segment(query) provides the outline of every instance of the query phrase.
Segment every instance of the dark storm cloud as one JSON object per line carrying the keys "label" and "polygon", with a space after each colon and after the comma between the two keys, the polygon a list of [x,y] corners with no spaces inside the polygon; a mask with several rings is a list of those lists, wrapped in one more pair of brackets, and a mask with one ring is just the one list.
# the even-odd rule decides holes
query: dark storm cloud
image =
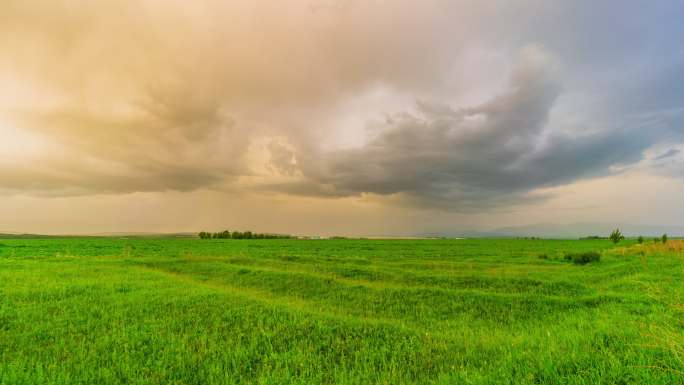
{"label": "dark storm cloud", "polygon": [[667,159],[678,155],[681,151],[678,149],[671,149],[653,159],[657,161]]}
{"label": "dark storm cloud", "polygon": [[639,130],[618,128],[585,134],[559,132],[548,125],[550,112],[562,91],[556,62],[539,46],[530,46],[523,50],[511,77],[508,91],[479,106],[455,109],[440,105],[419,104],[417,113],[405,113],[391,118],[381,127],[378,135],[361,148],[314,154],[298,154],[299,166],[307,179],[303,182],[276,186],[291,193],[330,196],[346,196],[367,193],[382,195],[399,195],[398,200],[424,206],[466,211],[535,201],[546,196],[530,196],[530,191],[572,182],[580,178],[605,175],[611,165],[632,164],[642,159],[642,152],[654,140]]}

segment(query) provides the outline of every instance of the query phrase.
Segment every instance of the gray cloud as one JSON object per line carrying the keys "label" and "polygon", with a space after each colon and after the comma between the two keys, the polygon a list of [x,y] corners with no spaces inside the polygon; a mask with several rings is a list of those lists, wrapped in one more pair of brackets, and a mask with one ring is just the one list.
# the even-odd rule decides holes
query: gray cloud
{"label": "gray cloud", "polygon": [[664,153],[654,158],[655,161],[663,160],[666,159],[671,158],[678,155],[681,151],[679,149],[675,149],[674,148],[670,149]]}
{"label": "gray cloud", "polygon": [[637,130],[622,130],[616,129],[589,134],[563,133],[548,126],[549,114],[562,90],[555,61],[539,46],[529,46],[523,50],[512,73],[508,91],[478,106],[468,108],[454,109],[441,105],[419,104],[416,113],[404,113],[391,118],[379,128],[380,133],[362,147],[334,152],[296,155],[306,180],[275,187],[292,193],[331,196],[346,196],[370,193],[381,195],[398,195],[397,200],[416,205],[466,211],[537,201],[546,197],[529,195],[532,190],[571,182],[580,178],[606,174],[611,165],[635,163],[642,158],[642,152],[652,142]]}

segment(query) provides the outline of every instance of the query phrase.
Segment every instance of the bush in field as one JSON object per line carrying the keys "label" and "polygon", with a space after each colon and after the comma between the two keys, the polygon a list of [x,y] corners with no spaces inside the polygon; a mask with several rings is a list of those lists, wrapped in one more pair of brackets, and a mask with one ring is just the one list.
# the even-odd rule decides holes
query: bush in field
{"label": "bush in field", "polygon": [[573,263],[582,265],[593,262],[596,262],[600,261],[601,256],[599,252],[593,251],[588,251],[590,252],[579,253],[574,255],[572,259]]}
{"label": "bush in field", "polygon": [[644,243],[644,239],[643,236],[639,236],[637,240],[637,241],[639,244],[643,244]]}
{"label": "bush in field", "polygon": [[667,243],[668,239],[668,238],[667,234],[663,234],[661,238],[662,243],[665,244]]}
{"label": "bush in field", "polygon": [[593,251],[587,251],[589,252],[574,253],[566,254],[565,259],[573,262],[574,264],[583,265],[593,262],[597,262],[600,261],[601,256],[599,252]]}
{"label": "bush in field", "polygon": [[619,229],[616,229],[612,231],[609,237],[612,242],[616,244],[618,243],[625,238],[624,236]]}

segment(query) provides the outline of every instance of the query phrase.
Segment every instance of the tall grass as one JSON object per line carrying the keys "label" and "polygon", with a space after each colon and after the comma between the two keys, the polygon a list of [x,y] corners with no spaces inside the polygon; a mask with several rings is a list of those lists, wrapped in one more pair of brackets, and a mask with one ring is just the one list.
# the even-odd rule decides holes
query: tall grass
{"label": "tall grass", "polygon": [[[681,324],[676,322],[683,292],[682,247],[678,243],[633,245],[626,241],[616,248],[607,240],[577,241],[475,240],[341,240],[319,241],[272,240],[227,240],[24,239],[4,240],[0,252],[0,384],[134,383],[139,384],[542,384],[682,384]],[[602,253],[600,262],[579,266],[564,262],[561,255],[580,255],[594,251]]]}

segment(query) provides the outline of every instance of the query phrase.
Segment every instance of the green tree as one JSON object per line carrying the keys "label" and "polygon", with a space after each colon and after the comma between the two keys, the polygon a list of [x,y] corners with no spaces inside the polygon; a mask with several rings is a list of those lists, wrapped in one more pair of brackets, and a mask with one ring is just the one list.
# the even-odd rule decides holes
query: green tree
{"label": "green tree", "polygon": [[668,238],[667,234],[663,234],[661,238],[662,243],[665,244],[667,243],[668,239]]}
{"label": "green tree", "polygon": [[639,236],[637,240],[639,244],[643,244],[644,243],[644,239],[643,236]]}
{"label": "green tree", "polygon": [[622,240],[626,238],[624,236],[619,229],[616,229],[612,231],[609,237],[611,241],[615,244],[619,243]]}

